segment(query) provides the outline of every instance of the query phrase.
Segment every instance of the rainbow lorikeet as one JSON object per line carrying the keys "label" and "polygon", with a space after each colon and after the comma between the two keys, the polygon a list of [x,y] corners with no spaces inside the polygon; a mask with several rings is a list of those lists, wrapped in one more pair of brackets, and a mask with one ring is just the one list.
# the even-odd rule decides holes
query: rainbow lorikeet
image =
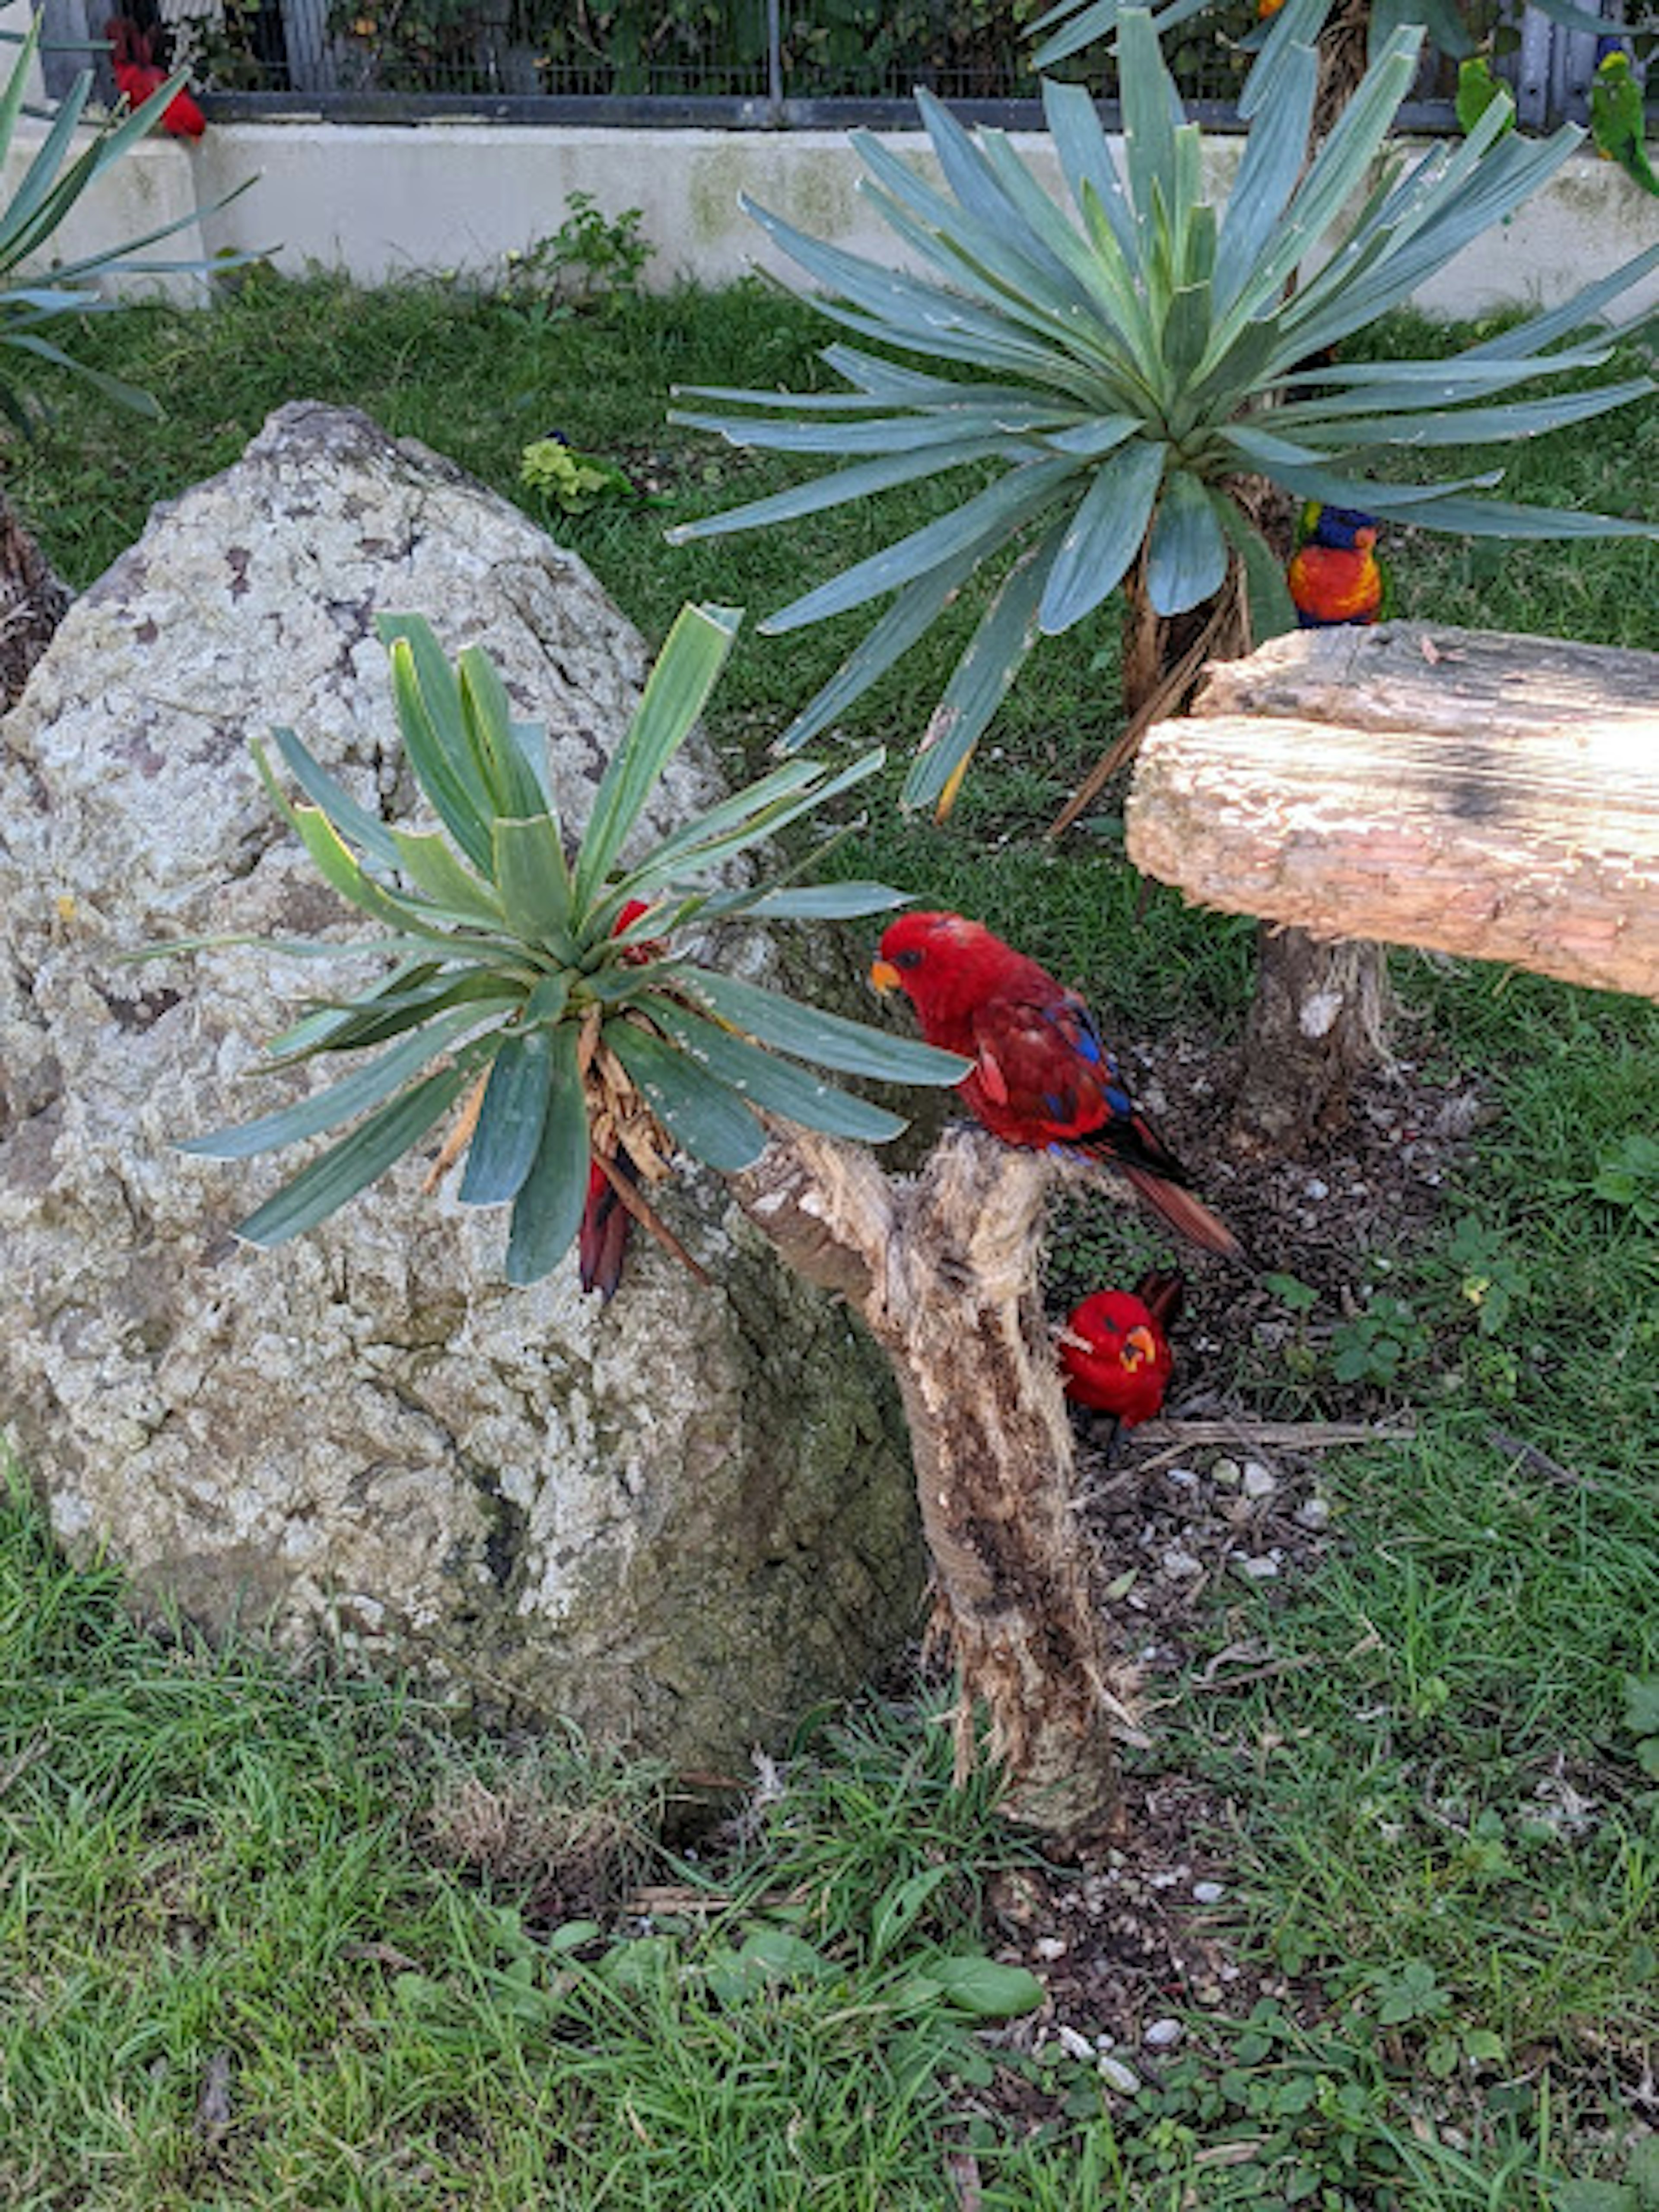
{"label": "rainbow lorikeet", "polygon": [[1310,501],[1302,510],[1297,531],[1297,549],[1286,569],[1289,586],[1301,628],[1372,624],[1392,611],[1392,594],[1388,574],[1374,552],[1378,527],[1375,518],[1354,510]]}
{"label": "rainbow lorikeet", "polygon": [[1178,1271],[1159,1271],[1145,1276],[1134,1292],[1112,1289],[1094,1293],[1073,1310],[1058,1339],[1066,1393],[1079,1405],[1115,1417],[1125,1431],[1155,1416],[1163,1407],[1175,1359],[1168,1333],[1177,1317],[1184,1297],[1185,1279]]}
{"label": "rainbow lorikeet", "polygon": [[1599,63],[1590,89],[1589,109],[1591,136],[1602,157],[1615,161],[1649,193],[1659,196],[1659,179],[1645,150],[1645,112],[1643,90],[1632,75],[1628,55],[1615,48]]}
{"label": "rainbow lorikeet", "polygon": [[1514,127],[1516,107],[1515,97],[1508,86],[1493,75],[1487,55],[1477,52],[1460,62],[1454,111],[1460,128],[1467,136],[1493,102],[1501,100],[1509,109],[1504,131]]}
{"label": "rainbow lorikeet", "polygon": [[1119,1170],[1170,1227],[1203,1249],[1236,1259],[1243,1256],[1237,1239],[1189,1188],[1188,1173],[1133,1101],[1082,999],[978,923],[950,912],[912,913],[895,921],[884,932],[869,980],[878,991],[902,990],[913,1004],[926,1040],[975,1062],[958,1086],[965,1104],[981,1124],[1006,1143],[1084,1158]]}

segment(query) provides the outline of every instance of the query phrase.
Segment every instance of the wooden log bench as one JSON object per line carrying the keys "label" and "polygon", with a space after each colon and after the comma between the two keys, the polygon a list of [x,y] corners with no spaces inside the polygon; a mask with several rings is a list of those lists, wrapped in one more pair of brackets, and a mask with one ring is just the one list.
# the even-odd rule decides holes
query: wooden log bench
{"label": "wooden log bench", "polygon": [[1317,938],[1379,940],[1509,963],[1571,981],[1659,998],[1659,654],[1394,621],[1371,628],[1316,630],[1273,641],[1244,660],[1214,665],[1189,715],[1153,726],[1144,739],[1125,813],[1128,852],[1136,866],[1202,904],[1297,927]]}

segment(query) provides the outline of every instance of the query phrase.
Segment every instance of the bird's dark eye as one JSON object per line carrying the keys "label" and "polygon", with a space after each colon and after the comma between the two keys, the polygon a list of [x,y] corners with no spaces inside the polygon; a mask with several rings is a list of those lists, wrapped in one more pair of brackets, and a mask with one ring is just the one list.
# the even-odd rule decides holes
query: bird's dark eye
{"label": "bird's dark eye", "polygon": [[914,969],[921,964],[924,955],[920,949],[913,949],[900,952],[896,956],[895,965],[902,969]]}

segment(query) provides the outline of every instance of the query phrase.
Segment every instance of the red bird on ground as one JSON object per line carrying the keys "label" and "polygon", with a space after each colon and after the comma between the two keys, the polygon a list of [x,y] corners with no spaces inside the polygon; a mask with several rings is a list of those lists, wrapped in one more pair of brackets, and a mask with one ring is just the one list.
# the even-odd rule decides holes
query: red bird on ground
{"label": "red bird on ground", "polygon": [[[599,1291],[603,1303],[608,1303],[618,1286],[625,1257],[630,1223],[629,1213],[597,1159],[591,1164],[587,1199],[578,1233],[579,1276],[583,1292]],[[646,939],[623,951],[622,959],[636,965],[659,957],[663,947],[659,939]],[[612,936],[621,933],[647,911],[647,902],[635,898],[625,902],[612,927]],[[637,1171],[626,1152],[619,1149],[611,1155],[611,1166],[631,1184],[637,1182]]]}
{"label": "red bird on ground", "polygon": [[1115,1289],[1095,1293],[1077,1306],[1057,1338],[1066,1395],[1083,1407],[1115,1417],[1126,1431],[1156,1415],[1162,1407],[1173,1369],[1173,1352],[1167,1332],[1179,1315],[1186,1284],[1179,1271],[1158,1271],[1146,1275],[1134,1293]]}
{"label": "red bird on ground", "polygon": [[[155,63],[152,33],[143,29],[129,17],[117,16],[106,22],[105,35],[111,44],[112,68],[116,84],[134,109],[140,107],[167,82],[168,72]],[[195,140],[203,137],[206,123],[201,109],[187,90],[181,88],[167,105],[159,126],[165,134]]]}
{"label": "red bird on ground", "polygon": [[1188,1173],[1133,1101],[1082,999],[976,922],[950,912],[903,915],[884,932],[869,980],[878,991],[902,989],[913,1002],[926,1041],[975,1062],[957,1088],[973,1115],[1006,1143],[1089,1159],[1117,1169],[1173,1230],[1203,1249],[1235,1259],[1244,1256],[1238,1240],[1188,1187]]}

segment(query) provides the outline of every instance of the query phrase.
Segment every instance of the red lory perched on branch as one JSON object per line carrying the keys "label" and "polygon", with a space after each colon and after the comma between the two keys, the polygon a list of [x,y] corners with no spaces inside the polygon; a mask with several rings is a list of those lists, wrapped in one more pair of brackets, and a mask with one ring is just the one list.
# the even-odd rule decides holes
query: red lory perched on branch
{"label": "red lory perched on branch", "polygon": [[905,914],[885,930],[869,979],[878,991],[902,990],[913,1002],[926,1042],[975,1061],[957,1088],[971,1112],[992,1133],[1010,1144],[1085,1159],[1117,1169],[1173,1230],[1205,1249],[1235,1259],[1244,1256],[1237,1237],[1190,1189],[1188,1174],[1132,1099],[1083,1000],[980,924],[952,913]]}
{"label": "red lory perched on branch", "polygon": [[[597,1130],[586,1206],[578,1233],[578,1255],[580,1286],[585,1292],[597,1290],[607,1304],[618,1286],[627,1248],[631,1216],[612,1176],[633,1186],[639,1174],[626,1150],[616,1145],[605,1154],[613,1174],[599,1165],[599,1133]],[[663,941],[648,938],[623,951],[621,957],[630,964],[641,964],[663,956]],[[624,903],[612,927],[612,936],[622,933],[648,910],[647,902],[632,898]]]}
{"label": "red lory perched on branch", "polygon": [[[166,82],[169,72],[157,62],[155,32],[143,28],[129,16],[116,16],[106,22],[104,34],[111,46],[113,73],[117,87],[135,110],[141,106]],[[181,88],[167,106],[160,127],[165,134],[196,140],[203,136],[206,123],[201,109],[187,90]]]}
{"label": "red lory perched on branch", "polygon": [[1148,1273],[1133,1292],[1111,1289],[1093,1293],[1076,1308],[1057,1338],[1066,1395],[1081,1406],[1116,1418],[1125,1431],[1154,1417],[1163,1407],[1175,1360],[1168,1333],[1178,1316],[1184,1297],[1185,1278],[1176,1270]]}
{"label": "red lory perched on branch", "polygon": [[1287,569],[1289,587],[1301,628],[1372,624],[1392,611],[1389,574],[1374,553],[1379,529],[1375,517],[1352,509],[1310,502],[1302,510],[1297,531],[1297,547]]}

